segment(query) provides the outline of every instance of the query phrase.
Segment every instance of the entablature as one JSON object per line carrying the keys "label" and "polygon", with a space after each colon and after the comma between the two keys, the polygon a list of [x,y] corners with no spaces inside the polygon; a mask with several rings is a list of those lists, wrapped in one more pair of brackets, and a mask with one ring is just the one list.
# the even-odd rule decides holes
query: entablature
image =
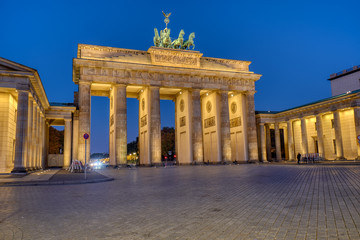
{"label": "entablature", "polygon": [[360,92],[350,93],[351,94],[342,95],[337,97],[307,105],[296,108],[294,108],[273,114],[268,114],[264,113],[258,114],[256,116],[258,123],[263,123],[284,122],[297,119],[313,117],[320,115],[330,113],[328,112],[340,111],[344,109],[350,109],[355,107],[360,106]]}

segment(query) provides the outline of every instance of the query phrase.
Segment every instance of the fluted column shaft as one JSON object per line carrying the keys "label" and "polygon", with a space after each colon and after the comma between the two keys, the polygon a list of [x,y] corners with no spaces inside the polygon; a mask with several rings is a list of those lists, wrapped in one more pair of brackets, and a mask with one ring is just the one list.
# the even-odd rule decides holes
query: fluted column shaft
{"label": "fluted column shaft", "polygon": [[81,162],[85,163],[85,140],[83,136],[86,132],[90,137],[87,139],[86,144],[86,156],[87,162],[90,158],[90,144],[91,136],[90,132],[91,122],[91,84],[87,82],[79,82],[79,125],[78,146],[79,150],[78,151],[78,160],[83,161]]}
{"label": "fluted column shaft", "polygon": [[71,161],[71,138],[72,124],[71,119],[65,119],[64,136],[64,163],[63,167],[67,169],[70,165]]}
{"label": "fluted column shaft", "polygon": [[31,127],[32,131],[31,138],[31,148],[30,146],[31,151],[30,164],[30,168],[32,169],[36,169],[36,162],[37,144],[37,115],[38,113],[36,103],[34,100],[33,105],[33,110],[32,117],[33,115]]}
{"label": "fluted column shaft", "polygon": [[266,145],[267,161],[272,160],[271,151],[271,141],[270,126],[269,124],[265,124],[265,128],[266,140]]}
{"label": "fluted column shaft", "polygon": [[72,159],[74,160],[78,160],[78,146],[79,140],[78,142],[79,136],[79,118],[78,111],[75,111],[74,115],[73,113],[72,128],[72,145],[73,143],[72,150]]}
{"label": "fluted column shaft", "polygon": [[35,161],[34,165],[35,169],[40,169],[40,151],[41,147],[40,142],[40,129],[41,131],[40,124],[40,110],[38,106],[37,107],[36,125],[36,142],[35,149],[36,149],[35,153],[35,157],[34,161]]}
{"label": "fluted column shaft", "polygon": [[27,141],[26,139],[27,145],[27,149],[24,161],[25,167],[26,165],[27,170],[32,170],[33,148],[34,141],[33,137],[33,133],[35,130],[34,125],[33,127],[34,113],[34,103],[33,99],[29,97],[28,106],[28,128]]}
{"label": "fluted column shaft", "polygon": [[17,113],[16,136],[15,155],[14,164],[14,168],[11,172],[24,172],[26,171],[25,164],[24,159],[25,161],[25,156],[27,153],[27,142],[26,142],[28,134],[28,119],[29,97],[29,93],[26,91],[19,91],[18,94],[18,104]]}
{"label": "fluted column shaft", "polygon": [[[356,136],[359,136],[360,134],[360,107],[355,107],[354,110],[354,114],[355,128]],[[358,140],[357,149],[357,160],[360,160],[360,144]]]}
{"label": "fluted column shaft", "polygon": [[231,149],[230,128],[229,112],[228,99],[228,93],[226,92],[222,92],[220,93],[221,101],[220,112],[221,122],[221,126],[220,124],[221,130],[221,136],[222,156],[222,161],[225,162],[230,162],[231,160]]}
{"label": "fluted column shaft", "polygon": [[116,103],[114,104],[115,108],[114,110],[115,118],[115,151],[116,161],[117,165],[126,165],[127,161],[127,115],[126,92],[126,85],[114,85],[115,99]]}
{"label": "fluted column shaft", "polygon": [[255,92],[248,92],[246,93],[247,107],[247,131],[248,137],[247,135],[248,145],[248,153],[249,159],[247,160],[254,161],[258,161],[258,152],[257,139],[256,124],[255,113],[254,96]]}
{"label": "fluted column shaft", "polygon": [[323,136],[322,117],[321,114],[316,116],[316,121],[317,137],[318,147],[319,155],[323,158],[325,159],[324,143]]}
{"label": "fluted column shaft", "polygon": [[306,120],[305,118],[301,118],[301,126],[302,142],[302,148],[303,154],[308,154],[308,148],[307,133]]}
{"label": "fluted column shaft", "polygon": [[264,123],[260,123],[260,134],[261,150],[261,154],[262,160],[263,162],[267,162],[267,153],[266,138],[265,129],[265,125]]}
{"label": "fluted column shaft", "polygon": [[149,122],[151,123],[150,128],[150,139],[151,163],[157,165],[161,164],[161,128],[160,107],[160,102],[159,87],[151,87],[149,88],[150,100],[150,117]]}
{"label": "fluted column shaft", "polygon": [[275,123],[274,126],[275,124],[275,140],[276,154],[276,158],[277,160],[281,160],[282,159],[281,154],[281,149],[280,134],[279,123]]}
{"label": "fluted column shaft", "polygon": [[334,123],[335,136],[336,148],[336,154],[337,158],[336,159],[340,160],[344,159],[344,156],[342,138],[341,126],[340,117],[340,113],[339,111],[335,111],[334,113],[333,111]]}
{"label": "fluted column shaft", "polygon": [[196,89],[195,91],[195,89],[191,92],[192,96],[192,130],[193,152],[193,162],[196,163],[202,163],[203,161],[203,136],[202,132],[201,111],[201,107],[200,90]]}
{"label": "fluted column shaft", "polygon": [[293,131],[292,122],[290,119],[287,123],[287,127],[288,131],[287,130],[288,138],[288,148],[289,156],[289,160],[295,160],[294,146],[293,137]]}

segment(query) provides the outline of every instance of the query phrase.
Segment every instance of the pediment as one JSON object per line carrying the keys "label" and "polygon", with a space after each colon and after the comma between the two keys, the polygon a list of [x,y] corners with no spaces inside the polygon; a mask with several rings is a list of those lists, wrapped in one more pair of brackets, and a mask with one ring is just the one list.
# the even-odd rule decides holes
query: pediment
{"label": "pediment", "polygon": [[25,72],[31,72],[31,73],[35,71],[34,69],[28,67],[12,61],[2,58],[0,58],[0,71],[10,71],[14,72],[18,71]]}

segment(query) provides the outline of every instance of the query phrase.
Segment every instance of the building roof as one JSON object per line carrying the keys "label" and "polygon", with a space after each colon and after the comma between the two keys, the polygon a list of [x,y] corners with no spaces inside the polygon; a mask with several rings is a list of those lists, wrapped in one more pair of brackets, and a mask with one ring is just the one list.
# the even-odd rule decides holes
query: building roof
{"label": "building roof", "polygon": [[343,70],[342,71],[337,73],[331,74],[329,79],[327,80],[331,80],[330,81],[343,76],[354,73],[355,72],[360,71],[360,65],[356,65],[358,66],[352,66],[354,67]]}
{"label": "building roof", "polygon": [[275,114],[282,113],[296,109],[313,105],[324,102],[331,100],[332,100],[346,96],[348,96],[352,94],[355,94],[360,93],[360,89],[357,90],[353,91],[352,91],[327,98],[319,100],[295,107],[280,111],[256,111],[256,114]]}

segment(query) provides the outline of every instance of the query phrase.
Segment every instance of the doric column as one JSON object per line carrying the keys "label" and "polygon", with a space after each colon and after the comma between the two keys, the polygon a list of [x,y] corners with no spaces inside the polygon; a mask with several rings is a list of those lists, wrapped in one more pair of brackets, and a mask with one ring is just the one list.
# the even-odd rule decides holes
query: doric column
{"label": "doric column", "polygon": [[41,120],[41,126],[42,130],[41,137],[42,146],[41,150],[40,167],[42,169],[44,169],[44,165],[46,150],[46,141],[45,143],[46,135],[46,130],[45,117],[43,113]]}
{"label": "doric column", "polygon": [[264,123],[260,123],[260,134],[261,150],[261,154],[262,160],[263,162],[267,162],[267,153],[266,138],[265,129],[265,125]]}
{"label": "doric column", "polygon": [[72,126],[72,142],[73,146],[72,147],[72,159],[74,160],[78,160],[78,146],[79,140],[78,142],[79,136],[79,115],[78,111],[75,111],[73,115]]}
{"label": "doric column", "polygon": [[44,154],[42,162],[42,167],[43,169],[47,168],[48,164],[48,159],[49,143],[49,126],[50,128],[48,121],[45,120],[44,123],[44,131],[45,129],[44,138]]}
{"label": "doric column", "polygon": [[200,90],[198,89],[193,89],[191,93],[192,95],[192,130],[193,158],[193,162],[197,164],[199,164],[203,163],[203,136],[202,132],[201,111],[201,107]]}
{"label": "doric column", "polygon": [[41,147],[40,142],[40,133],[41,129],[40,124],[40,110],[38,106],[37,105],[37,110],[36,127],[36,146],[35,144],[36,149],[35,154],[34,165],[35,169],[40,169],[40,151]]}
{"label": "doric column", "polygon": [[306,120],[305,118],[301,118],[301,126],[302,142],[302,148],[303,154],[308,154],[308,146],[307,135]]}
{"label": "doric column", "polygon": [[32,170],[36,169],[36,162],[37,144],[37,116],[38,114],[36,102],[35,100],[33,103],[33,110],[32,117],[33,115],[31,127],[32,131],[31,136],[31,145],[30,149],[31,153],[31,158],[30,156],[29,162],[30,166],[29,166]]}
{"label": "doric column", "polygon": [[160,102],[159,87],[149,87],[150,103],[150,116],[149,121],[151,125],[150,126],[150,138],[151,164],[157,165],[161,165],[161,128],[160,107]]}
{"label": "doric column", "polygon": [[15,155],[14,164],[14,168],[11,172],[26,172],[25,164],[24,159],[25,161],[25,156],[27,153],[27,144],[28,126],[28,122],[29,92],[25,91],[18,90],[18,104],[17,113],[16,136]]}
{"label": "doric column", "polygon": [[246,91],[247,107],[247,129],[248,137],[247,135],[248,145],[248,154],[249,158],[248,161],[258,161],[258,151],[257,140],[256,125],[255,112],[254,97],[255,91],[247,92]]}
{"label": "doric column", "polygon": [[221,125],[220,123],[221,131],[221,136],[222,156],[222,161],[225,162],[230,162],[231,160],[231,149],[230,128],[229,110],[228,101],[228,93],[225,91],[221,92],[220,91],[221,103],[220,107],[220,111]]}
{"label": "doric column", "polygon": [[334,123],[335,134],[336,150],[337,160],[341,160],[345,159],[344,156],[342,140],[341,124],[340,119],[340,113],[339,111],[335,111],[334,113],[333,111]]}
{"label": "doric column", "polygon": [[275,140],[276,154],[276,158],[277,160],[281,160],[282,159],[281,152],[280,134],[279,124],[280,123],[276,123],[274,124],[275,132]]}
{"label": "doric column", "polygon": [[24,165],[28,171],[31,171],[33,166],[32,167],[33,151],[33,143],[34,145],[33,132],[35,131],[35,127],[33,126],[34,114],[34,102],[32,98],[30,97],[29,96],[28,107],[28,130],[26,143],[27,145],[27,149],[26,154],[24,160]]}
{"label": "doric column", "polygon": [[267,158],[268,162],[270,159],[270,161],[272,160],[271,151],[271,141],[270,128],[270,124],[265,124],[265,128],[266,140],[266,148]]}
{"label": "doric column", "polygon": [[68,168],[70,166],[71,160],[71,137],[72,125],[71,119],[63,119],[65,120],[64,135],[64,153],[63,151],[64,157],[64,162],[63,166],[64,168]]}
{"label": "doric column", "polygon": [[114,101],[115,101],[114,107],[115,106],[114,112],[115,116],[115,151],[116,161],[117,165],[121,165],[125,166],[127,163],[127,115],[126,92],[126,85],[119,84],[119,85],[114,86],[115,97]]}
{"label": "doric column", "polygon": [[289,160],[288,144],[288,138],[287,127],[284,127],[283,130],[284,146],[285,159],[288,160]]}
{"label": "doric column", "polygon": [[78,160],[83,161],[81,162],[85,163],[85,140],[82,136],[86,133],[88,133],[90,137],[87,139],[86,143],[86,156],[87,162],[90,158],[90,142],[91,136],[90,132],[91,122],[90,124],[91,118],[91,83],[89,82],[80,81],[79,84],[79,124],[78,147]]}
{"label": "doric column", "polygon": [[289,156],[289,160],[295,160],[294,146],[293,139],[293,132],[292,121],[290,120],[288,121],[287,122],[287,126],[288,142],[288,148]]}
{"label": "doric column", "polygon": [[39,118],[38,127],[39,125],[38,134],[39,134],[38,137],[38,145],[37,160],[36,165],[37,169],[41,169],[41,163],[42,147],[42,115],[40,107],[39,109]]}
{"label": "doric column", "polygon": [[319,113],[316,117],[316,121],[317,137],[318,147],[319,155],[323,158],[325,159],[324,143],[323,138],[323,132],[322,121],[322,117]]}
{"label": "doric column", "polygon": [[[355,126],[355,130],[356,136],[359,136],[360,134],[360,107],[354,107],[354,116]],[[360,160],[360,144],[358,141],[357,146],[357,158],[355,159]]]}

